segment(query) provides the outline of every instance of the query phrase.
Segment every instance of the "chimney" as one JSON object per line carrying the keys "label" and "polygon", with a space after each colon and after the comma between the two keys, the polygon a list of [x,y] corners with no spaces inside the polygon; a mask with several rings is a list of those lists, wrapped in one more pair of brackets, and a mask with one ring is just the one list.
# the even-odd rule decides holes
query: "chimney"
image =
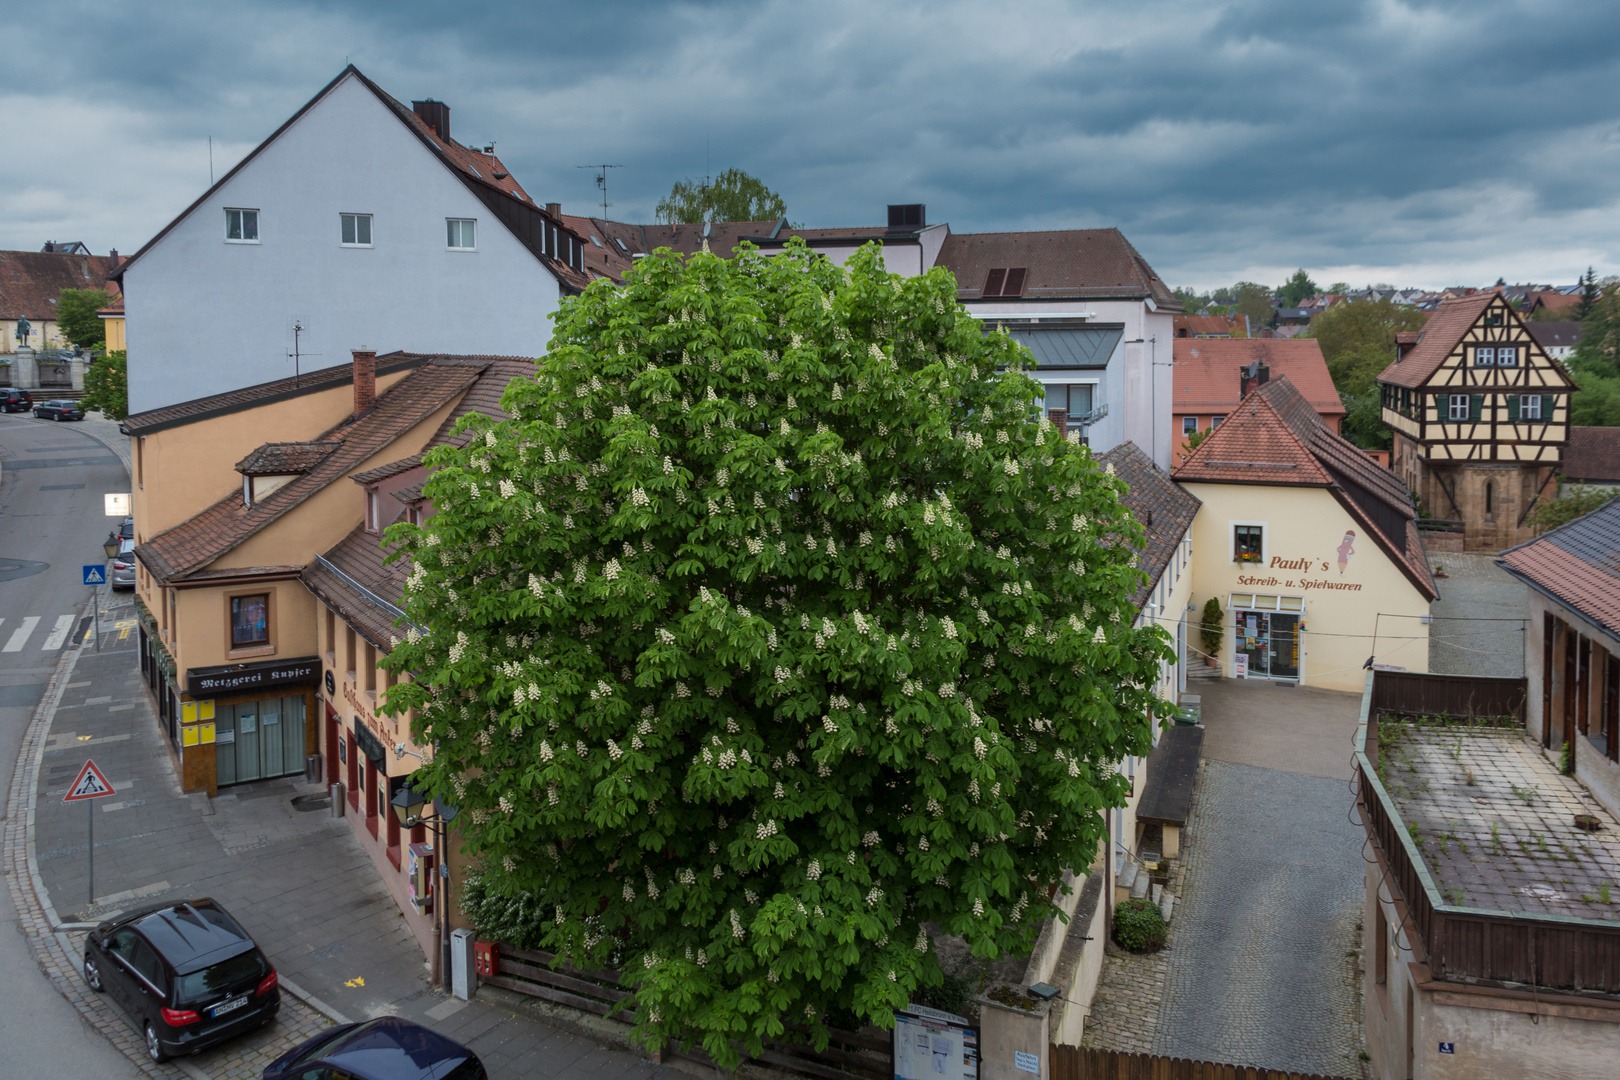
{"label": "chimney", "polygon": [[110,250],[108,265],[108,273],[110,274],[116,270],[120,262],[120,257],[116,248]]}
{"label": "chimney", "polygon": [[561,203],[547,202],[545,206],[547,212],[554,217],[561,217]]}
{"label": "chimney", "polygon": [[374,407],[376,398],[376,351],[363,348],[353,350],[353,388],[354,402],[353,415],[357,418]]}
{"label": "chimney", "polygon": [[1251,392],[1269,381],[1269,366],[1258,360],[1240,368],[1240,399],[1246,397]]}
{"label": "chimney", "polygon": [[412,101],[413,112],[438,135],[440,139],[446,142],[450,142],[450,109],[447,104],[430,99],[423,101]]}
{"label": "chimney", "polygon": [[924,204],[889,204],[888,209],[888,231],[892,233],[910,232],[924,228],[926,224],[926,208]]}

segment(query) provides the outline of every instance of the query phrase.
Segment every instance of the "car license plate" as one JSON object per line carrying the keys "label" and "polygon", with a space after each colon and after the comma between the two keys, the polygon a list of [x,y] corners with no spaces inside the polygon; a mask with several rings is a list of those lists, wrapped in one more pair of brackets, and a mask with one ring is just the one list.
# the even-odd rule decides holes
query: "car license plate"
{"label": "car license plate", "polygon": [[244,1007],[249,999],[245,996],[224,1002],[210,1010],[210,1016],[216,1018]]}

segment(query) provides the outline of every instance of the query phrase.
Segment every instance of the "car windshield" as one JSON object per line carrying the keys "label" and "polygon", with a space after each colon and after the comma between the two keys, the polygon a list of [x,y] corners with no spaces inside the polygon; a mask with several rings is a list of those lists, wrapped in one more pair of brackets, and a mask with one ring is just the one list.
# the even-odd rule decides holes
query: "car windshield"
{"label": "car windshield", "polygon": [[269,974],[270,967],[258,949],[251,949],[203,970],[184,975],[179,978],[178,1002],[182,1004],[204,1001],[226,989],[252,979],[259,979]]}
{"label": "car windshield", "polygon": [[317,1060],[328,1050],[357,1032],[373,1026],[377,1021],[368,1021],[356,1027],[343,1030],[319,1040],[311,1047],[285,1067],[290,1070]]}

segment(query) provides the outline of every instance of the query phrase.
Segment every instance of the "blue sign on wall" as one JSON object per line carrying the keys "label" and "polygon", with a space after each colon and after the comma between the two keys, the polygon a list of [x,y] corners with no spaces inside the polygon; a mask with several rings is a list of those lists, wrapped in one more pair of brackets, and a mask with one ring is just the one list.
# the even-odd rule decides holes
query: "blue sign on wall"
{"label": "blue sign on wall", "polygon": [[106,584],[104,567],[100,565],[84,565],[82,569],[83,577],[83,584],[88,586]]}
{"label": "blue sign on wall", "polygon": [[1438,1042],[1438,1052],[1442,1054],[1454,1054],[1454,1043],[1450,1042]]}

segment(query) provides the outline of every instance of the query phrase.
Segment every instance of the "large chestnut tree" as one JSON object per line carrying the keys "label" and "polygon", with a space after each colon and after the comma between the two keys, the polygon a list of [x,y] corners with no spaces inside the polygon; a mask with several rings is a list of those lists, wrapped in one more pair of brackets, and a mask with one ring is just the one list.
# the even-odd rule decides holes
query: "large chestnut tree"
{"label": "large chestnut tree", "polygon": [[545,945],[577,966],[622,965],[642,1039],[698,1043],[725,1064],[796,1026],[824,1045],[828,1012],[852,1012],[885,1027],[915,989],[943,978],[926,923],[963,937],[980,957],[1024,949],[1052,912],[1064,869],[1093,863],[1109,809],[1125,801],[1121,756],[1148,752],[1153,724],[1170,709],[1152,690],[1171,651],[1162,629],[1135,627],[1140,530],[1120,501],[1124,484],[1040,415],[1027,351],[965,313],[944,270],[907,280],[886,272],[875,244],[839,267],[796,242],[775,257],[654,254],[617,285],[599,281],[563,307],[535,378],[512,383],[503,400],[510,419],[468,418],[465,446],[433,450],[427,492],[438,512],[423,526],[395,525],[388,535],[412,566],[404,604],[413,627],[388,660],[414,677],[389,693],[390,711],[416,710],[416,738],[436,748],[417,776],[427,791],[462,808],[463,837],[496,891],[528,895],[553,914]]}

